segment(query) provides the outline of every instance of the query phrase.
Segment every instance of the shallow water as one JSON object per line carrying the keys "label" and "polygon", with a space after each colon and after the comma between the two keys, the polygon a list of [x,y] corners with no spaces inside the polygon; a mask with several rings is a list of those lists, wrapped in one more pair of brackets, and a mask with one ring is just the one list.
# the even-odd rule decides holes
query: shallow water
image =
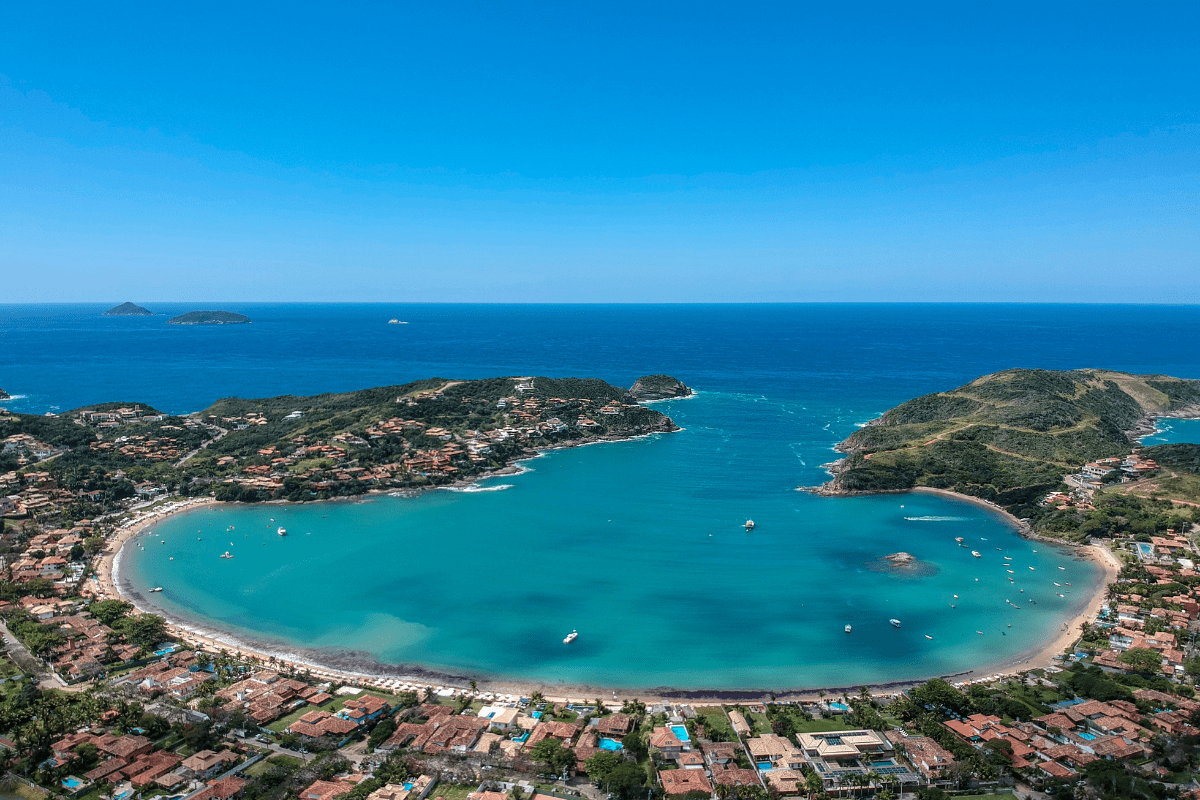
{"label": "shallow water", "polygon": [[1156,425],[1157,429],[1154,433],[1142,438],[1141,443],[1146,446],[1181,443],[1200,444],[1200,419],[1182,419],[1158,418]]}
{"label": "shallow water", "polygon": [[[798,458],[783,438],[764,434],[786,431],[787,415],[779,402],[714,392],[657,406],[686,428],[681,433],[559,451],[527,463],[534,471],[485,482],[512,486],[497,492],[436,492],[416,498],[379,497],[370,502],[223,508],[193,512],[161,524],[122,557],[122,572],[135,588],[166,587],[150,599],[175,615],[219,624],[282,647],[352,648],[391,664],[416,663],[458,673],[576,684],[698,688],[795,687],[880,682],[959,672],[1032,649],[1084,602],[1100,570],[1051,547],[1024,541],[995,513],[969,503],[923,494],[827,499],[795,491]],[[879,559],[901,549],[919,558],[914,568],[892,568]],[[953,541],[957,535],[982,555],[977,559]],[[561,639],[574,628],[581,634],[569,647]],[[748,517],[757,523],[752,533],[741,526]]]}

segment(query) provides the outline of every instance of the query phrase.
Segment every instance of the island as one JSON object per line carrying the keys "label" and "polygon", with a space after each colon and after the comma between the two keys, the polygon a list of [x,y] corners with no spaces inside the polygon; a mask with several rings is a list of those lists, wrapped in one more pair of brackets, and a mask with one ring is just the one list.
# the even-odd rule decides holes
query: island
{"label": "island", "polygon": [[668,375],[650,375],[639,378],[630,389],[630,394],[638,400],[644,402],[693,396],[693,390],[678,380]]}
{"label": "island", "polygon": [[168,320],[166,324],[181,325],[209,325],[232,324],[245,324],[253,321],[248,317],[234,312],[218,311],[195,311],[176,316]]}
{"label": "island", "polygon": [[104,312],[104,316],[149,316],[154,313],[143,307],[130,302],[125,302]]}
{"label": "island", "polygon": [[4,389],[0,388],[0,400],[11,399],[11,397]]}

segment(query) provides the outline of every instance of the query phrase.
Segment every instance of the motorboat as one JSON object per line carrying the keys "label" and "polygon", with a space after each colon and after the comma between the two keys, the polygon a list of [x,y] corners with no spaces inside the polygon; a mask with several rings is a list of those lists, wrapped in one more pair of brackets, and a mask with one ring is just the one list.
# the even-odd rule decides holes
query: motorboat
{"label": "motorboat", "polygon": [[575,640],[578,636],[577,630],[572,630],[572,632],[566,636],[563,640],[563,644],[569,644]]}
{"label": "motorboat", "polygon": [[901,628],[901,621],[894,618],[889,620],[891,625],[896,628]]}
{"label": "motorboat", "polygon": [[971,555],[976,558],[981,558],[981,554],[978,551],[972,550]]}
{"label": "motorboat", "polygon": [[844,628],[845,633],[849,634],[852,630],[852,626],[850,624],[846,624]]}
{"label": "motorboat", "polygon": [[160,587],[155,587],[149,590],[150,593],[159,593],[163,591],[163,589],[160,585]]}
{"label": "motorboat", "polygon": [[280,536],[286,536],[287,532],[285,528],[281,526],[277,528],[277,534]]}
{"label": "motorboat", "polygon": [[748,519],[744,525],[745,530],[749,531],[755,529],[755,524],[753,520]]}

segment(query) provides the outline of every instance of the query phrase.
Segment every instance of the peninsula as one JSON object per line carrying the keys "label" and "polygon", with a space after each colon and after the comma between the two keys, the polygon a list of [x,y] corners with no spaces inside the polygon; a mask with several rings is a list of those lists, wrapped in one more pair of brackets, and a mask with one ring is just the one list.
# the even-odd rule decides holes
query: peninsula
{"label": "peninsula", "polygon": [[959,388],[910,400],[873,419],[835,448],[848,455],[830,467],[834,478],[820,490],[832,494],[911,490],[920,487],[951,491],[992,502],[1017,517],[1042,519],[1046,496],[1073,488],[1095,490],[1088,472],[1111,476],[1104,484],[1146,472],[1142,462],[1153,449],[1137,457],[1136,437],[1151,432],[1159,416],[1200,417],[1200,382],[1158,375],[1142,376],[1103,370],[1052,371],[1016,369],[983,376]]}
{"label": "peninsula", "polygon": [[253,321],[248,317],[237,313],[222,311],[195,311],[176,316],[168,320],[166,324],[183,325],[209,325],[232,324],[244,324]]}
{"label": "peninsula", "polygon": [[103,314],[106,316],[149,316],[154,313],[143,307],[130,302],[125,302],[110,309]]}
{"label": "peninsula", "polygon": [[518,377],[467,381],[428,379],[403,385],[305,397],[289,396],[259,399],[225,398],[199,413],[175,417],[138,403],[100,403],[51,417],[6,413],[0,417],[0,438],[9,437],[0,471],[31,466],[53,454],[59,456],[44,466],[48,478],[67,491],[62,500],[79,516],[91,517],[116,509],[129,497],[151,498],[168,492],[238,501],[326,499],[389,490],[416,490],[470,481],[508,467],[538,450],[678,430],[669,417],[641,405],[631,392],[597,379]]}

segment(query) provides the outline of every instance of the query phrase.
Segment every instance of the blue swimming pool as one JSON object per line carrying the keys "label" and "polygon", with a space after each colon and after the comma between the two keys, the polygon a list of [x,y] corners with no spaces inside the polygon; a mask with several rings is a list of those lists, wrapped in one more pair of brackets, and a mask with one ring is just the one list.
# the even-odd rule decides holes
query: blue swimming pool
{"label": "blue swimming pool", "polygon": [[530,731],[524,731],[521,736],[514,739],[514,741],[519,742],[525,742],[528,738],[530,734]]}
{"label": "blue swimming pool", "polygon": [[832,710],[842,712],[848,711],[850,710],[849,706],[839,702],[830,702],[829,706]]}
{"label": "blue swimming pool", "polygon": [[1153,548],[1151,544],[1139,542],[1137,543],[1137,547],[1143,557],[1150,557],[1153,553]]}
{"label": "blue swimming pool", "polygon": [[62,780],[62,784],[66,789],[75,790],[85,785],[83,781],[75,777],[67,777]]}
{"label": "blue swimming pool", "polygon": [[623,747],[622,743],[610,738],[601,738],[599,741],[599,748],[612,751],[622,751]]}
{"label": "blue swimming pool", "polygon": [[414,783],[410,781],[408,782],[404,782],[403,786],[407,790],[411,790],[413,787]]}
{"label": "blue swimming pool", "polygon": [[540,719],[542,715],[542,711],[534,711],[531,716],[535,719]]}
{"label": "blue swimming pool", "polygon": [[1087,740],[1093,740],[1096,738],[1094,734],[1084,732],[1078,734],[1080,738]]}
{"label": "blue swimming pool", "polygon": [[686,742],[690,741],[687,729],[684,725],[672,725],[671,730],[680,741]]}
{"label": "blue swimming pool", "polygon": [[767,771],[772,769],[772,762],[758,762],[757,766],[760,771]]}

